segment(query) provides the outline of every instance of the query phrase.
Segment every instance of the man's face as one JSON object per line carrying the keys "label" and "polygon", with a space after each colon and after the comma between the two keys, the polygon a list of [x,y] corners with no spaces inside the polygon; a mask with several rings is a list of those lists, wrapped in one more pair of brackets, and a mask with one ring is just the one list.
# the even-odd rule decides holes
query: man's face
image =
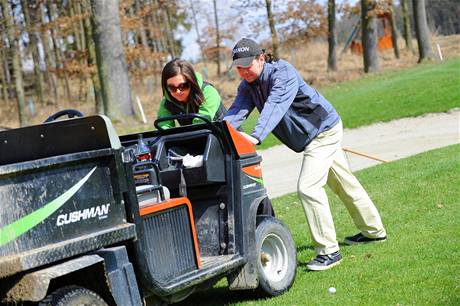
{"label": "man's face", "polygon": [[249,83],[251,83],[258,79],[263,69],[265,59],[263,55],[261,55],[257,58],[255,58],[252,62],[251,66],[245,67],[237,66],[236,68],[241,78],[245,80]]}

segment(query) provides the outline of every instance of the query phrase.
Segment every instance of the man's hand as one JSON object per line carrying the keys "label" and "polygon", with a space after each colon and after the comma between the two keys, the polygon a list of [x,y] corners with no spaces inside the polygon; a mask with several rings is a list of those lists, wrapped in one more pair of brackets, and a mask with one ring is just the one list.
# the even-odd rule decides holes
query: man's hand
{"label": "man's hand", "polygon": [[241,132],[239,133],[243,136],[253,144],[255,145],[259,144],[259,140],[256,138],[243,132]]}

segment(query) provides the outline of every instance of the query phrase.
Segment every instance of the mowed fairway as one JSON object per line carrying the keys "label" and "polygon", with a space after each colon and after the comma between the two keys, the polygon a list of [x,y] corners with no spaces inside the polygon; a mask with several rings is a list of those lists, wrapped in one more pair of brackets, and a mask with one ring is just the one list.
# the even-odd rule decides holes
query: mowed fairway
{"label": "mowed fairway", "polygon": [[[255,299],[240,292],[232,292],[227,289],[225,279],[218,283],[212,291],[196,293],[179,305],[460,305],[460,145],[454,145],[387,164],[381,165],[358,172],[358,177],[378,206],[390,239],[383,243],[358,246],[341,246],[341,251],[344,257],[342,264],[332,270],[321,272],[307,272],[306,263],[315,255],[308,231],[304,214],[295,193],[275,199],[274,204],[277,216],[287,224],[293,234],[297,247],[299,264],[296,281],[290,291],[279,297],[268,299]],[[344,206],[334,195],[329,193],[339,241],[343,241],[344,237],[357,232]],[[337,291],[334,295],[328,292],[328,287],[335,287]]]}

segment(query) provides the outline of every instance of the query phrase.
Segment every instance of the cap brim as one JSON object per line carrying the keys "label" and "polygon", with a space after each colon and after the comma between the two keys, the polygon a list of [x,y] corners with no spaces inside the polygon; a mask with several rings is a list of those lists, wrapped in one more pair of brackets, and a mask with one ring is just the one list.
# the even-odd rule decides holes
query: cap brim
{"label": "cap brim", "polygon": [[241,58],[234,60],[232,64],[232,67],[250,67],[252,64],[254,58],[252,55],[251,57]]}

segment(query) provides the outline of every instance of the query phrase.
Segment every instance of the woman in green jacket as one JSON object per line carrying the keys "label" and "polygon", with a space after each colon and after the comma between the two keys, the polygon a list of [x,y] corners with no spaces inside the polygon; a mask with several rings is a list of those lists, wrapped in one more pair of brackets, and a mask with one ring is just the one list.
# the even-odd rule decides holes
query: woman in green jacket
{"label": "woman in green jacket", "polygon": [[[201,115],[212,121],[221,119],[226,115],[226,110],[221,101],[219,93],[211,84],[204,82],[200,73],[195,72],[191,64],[184,60],[174,59],[165,65],[162,72],[162,79],[163,97],[161,101],[157,116],[159,118],[180,114],[188,114],[193,113]],[[199,123],[203,121],[195,117],[195,119],[184,119],[178,120],[181,125],[185,125]],[[173,120],[160,122],[159,126],[164,129],[174,127],[175,123]]]}

